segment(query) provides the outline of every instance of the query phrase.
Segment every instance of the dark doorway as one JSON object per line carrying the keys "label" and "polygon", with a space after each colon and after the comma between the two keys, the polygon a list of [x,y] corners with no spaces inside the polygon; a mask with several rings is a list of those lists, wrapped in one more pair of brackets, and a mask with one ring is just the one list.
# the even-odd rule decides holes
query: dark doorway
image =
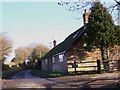
{"label": "dark doorway", "polygon": [[38,66],[39,70],[42,70],[42,63],[40,59],[38,62]]}

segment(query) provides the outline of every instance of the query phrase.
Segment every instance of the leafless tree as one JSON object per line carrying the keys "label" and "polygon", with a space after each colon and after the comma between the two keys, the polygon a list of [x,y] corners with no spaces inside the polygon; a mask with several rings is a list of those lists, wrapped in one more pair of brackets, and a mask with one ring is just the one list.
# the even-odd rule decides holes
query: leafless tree
{"label": "leafless tree", "polygon": [[8,56],[12,50],[12,41],[8,38],[6,33],[0,33],[0,61],[1,59],[3,63],[7,55]]}
{"label": "leafless tree", "polygon": [[15,52],[15,58],[14,62],[18,64],[20,64],[24,63],[24,62],[31,53],[32,49],[28,47],[20,47],[16,49]]}
{"label": "leafless tree", "polygon": [[[67,5],[68,7],[67,11],[68,10],[72,12],[79,12],[77,13],[82,12],[83,12],[84,9],[87,8],[91,7],[93,4],[93,2],[98,2],[99,1],[100,3],[100,0],[61,0],[61,1],[57,3],[62,6],[63,6]],[[118,12],[119,9],[120,11],[120,0],[114,0],[115,3],[114,3],[108,7],[107,6],[107,10],[114,16],[114,21],[118,20],[118,17],[116,17],[116,13],[117,15],[116,10]],[[75,19],[79,19],[78,20],[82,18],[82,16],[80,17],[75,18]],[[106,1],[109,2],[106,0],[102,3],[106,4]],[[113,13],[114,11],[114,15]]]}
{"label": "leafless tree", "polygon": [[29,61],[28,65],[29,63],[28,68],[29,66],[33,68],[39,59],[45,55],[49,50],[50,49],[45,46],[41,44],[36,44],[38,45],[34,45],[29,47],[20,47],[15,50],[15,58],[13,62],[15,62],[17,64],[21,64],[25,63],[25,60],[28,59]]}
{"label": "leafless tree", "polygon": [[49,50],[49,48],[41,44],[36,45],[33,49],[32,54],[33,52],[36,56],[36,58],[40,58],[44,56]]}

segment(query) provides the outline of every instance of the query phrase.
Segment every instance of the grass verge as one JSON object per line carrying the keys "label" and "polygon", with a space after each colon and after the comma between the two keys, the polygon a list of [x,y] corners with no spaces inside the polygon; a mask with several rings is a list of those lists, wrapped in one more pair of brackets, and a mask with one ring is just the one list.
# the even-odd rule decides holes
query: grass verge
{"label": "grass verge", "polygon": [[34,69],[30,72],[35,76],[47,78],[52,78],[66,76],[74,76],[78,75],[76,76],[81,75],[94,75],[98,73],[95,71],[87,71],[75,72],[77,73],[73,72],[66,73],[56,72],[51,72],[43,71],[35,69]]}
{"label": "grass verge", "polygon": [[[67,76],[74,76],[78,75],[76,76],[81,75],[95,75],[98,73],[95,71],[87,71],[75,72],[77,73],[73,72],[66,73],[56,72],[52,72],[42,71],[37,69],[33,69],[31,72],[32,74],[39,77],[50,78],[58,77]],[[120,73],[120,72],[112,72],[115,73]],[[103,74],[104,74],[104,72],[100,73]]]}
{"label": "grass verge", "polygon": [[36,76],[44,78],[51,78],[60,77],[68,75],[67,74],[59,72],[50,72],[37,70],[32,70],[31,73]]}

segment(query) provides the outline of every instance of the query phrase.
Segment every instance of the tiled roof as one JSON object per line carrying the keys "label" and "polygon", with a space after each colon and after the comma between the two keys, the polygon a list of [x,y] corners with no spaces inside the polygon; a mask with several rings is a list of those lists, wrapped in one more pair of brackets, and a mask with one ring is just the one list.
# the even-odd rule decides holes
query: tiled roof
{"label": "tiled roof", "polygon": [[50,50],[42,59],[45,58],[47,58],[55,55],[61,52],[68,51],[75,42],[80,38],[81,38],[81,37],[84,33],[85,32],[84,27],[82,27],[80,28],[71,34],[62,42]]}

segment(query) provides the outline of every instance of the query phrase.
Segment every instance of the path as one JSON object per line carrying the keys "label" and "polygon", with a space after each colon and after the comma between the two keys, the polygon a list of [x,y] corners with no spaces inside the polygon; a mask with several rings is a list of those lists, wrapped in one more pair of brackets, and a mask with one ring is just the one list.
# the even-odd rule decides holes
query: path
{"label": "path", "polygon": [[21,71],[17,73],[17,74],[12,77],[12,79],[41,79],[41,78],[34,76],[31,74],[31,70],[26,70],[28,71]]}
{"label": "path", "polygon": [[64,77],[54,78],[42,78],[36,77],[32,75],[30,70],[26,71],[22,71],[18,73],[14,76],[13,75],[12,79],[6,80],[2,80],[2,88],[4,89],[8,88],[6,89],[21,88],[112,88],[114,84],[120,81],[120,78],[118,74],[116,73],[109,73],[103,74],[87,75],[71,76]]}

